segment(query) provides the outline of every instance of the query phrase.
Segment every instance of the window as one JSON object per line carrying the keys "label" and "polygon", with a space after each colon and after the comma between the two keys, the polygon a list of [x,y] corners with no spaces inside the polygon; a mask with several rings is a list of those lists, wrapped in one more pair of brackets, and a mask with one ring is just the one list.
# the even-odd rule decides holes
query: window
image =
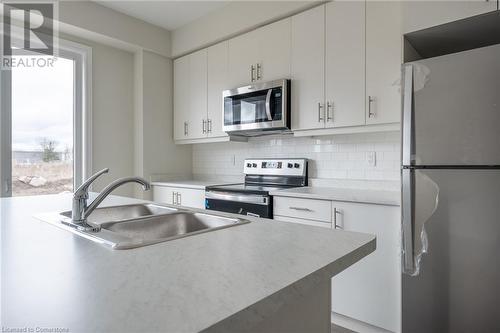
{"label": "window", "polygon": [[[1,72],[2,111],[0,117],[1,189],[0,196],[13,196],[51,194],[71,191],[82,182],[83,177],[90,165],[89,124],[90,114],[89,110],[90,96],[90,73],[91,49],[72,42],[60,40],[58,57],[48,66],[16,66]],[[15,60],[18,64],[28,60],[29,56],[18,55]],[[49,59],[53,56],[37,55],[37,57]]]}

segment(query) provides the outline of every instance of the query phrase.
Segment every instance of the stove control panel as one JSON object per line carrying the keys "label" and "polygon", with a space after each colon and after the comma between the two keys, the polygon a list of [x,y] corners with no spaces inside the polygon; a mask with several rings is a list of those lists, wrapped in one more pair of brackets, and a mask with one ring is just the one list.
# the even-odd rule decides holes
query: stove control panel
{"label": "stove control panel", "polygon": [[244,163],[244,174],[251,175],[266,175],[289,176],[303,176],[306,174],[307,164],[307,159],[247,159]]}

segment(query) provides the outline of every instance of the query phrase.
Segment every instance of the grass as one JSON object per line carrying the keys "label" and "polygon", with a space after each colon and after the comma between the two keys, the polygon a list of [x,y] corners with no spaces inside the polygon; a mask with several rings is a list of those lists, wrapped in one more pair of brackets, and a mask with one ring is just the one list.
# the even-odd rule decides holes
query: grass
{"label": "grass", "polygon": [[[53,194],[64,192],[71,192],[73,189],[73,166],[71,161],[59,162],[41,162],[33,164],[19,164],[13,161],[12,170],[12,195],[17,196]],[[35,187],[24,183],[18,179],[23,176],[36,176],[45,178],[47,182],[44,186]]]}

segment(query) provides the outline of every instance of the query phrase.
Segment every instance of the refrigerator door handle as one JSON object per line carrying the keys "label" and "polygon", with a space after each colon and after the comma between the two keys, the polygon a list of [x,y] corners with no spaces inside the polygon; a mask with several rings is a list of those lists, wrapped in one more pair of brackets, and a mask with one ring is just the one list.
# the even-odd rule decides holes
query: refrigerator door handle
{"label": "refrigerator door handle", "polygon": [[414,249],[414,223],[413,219],[414,215],[414,174],[415,170],[406,168],[408,169],[402,169],[402,184],[401,182],[402,190],[402,231],[402,272],[412,276],[415,270]]}
{"label": "refrigerator door handle", "polygon": [[409,64],[405,64],[402,69],[403,83],[402,110],[403,108],[402,121],[402,166],[409,166],[412,164],[413,142],[413,65]]}

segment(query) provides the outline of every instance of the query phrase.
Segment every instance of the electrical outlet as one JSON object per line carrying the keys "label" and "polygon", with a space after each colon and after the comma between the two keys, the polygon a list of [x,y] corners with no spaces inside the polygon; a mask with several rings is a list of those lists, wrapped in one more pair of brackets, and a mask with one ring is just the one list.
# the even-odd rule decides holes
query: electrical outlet
{"label": "electrical outlet", "polygon": [[373,167],[376,166],[376,152],[367,152],[366,155],[366,160],[368,164],[368,165]]}
{"label": "electrical outlet", "polygon": [[234,154],[232,156],[232,163],[234,167],[236,164],[236,158]]}

